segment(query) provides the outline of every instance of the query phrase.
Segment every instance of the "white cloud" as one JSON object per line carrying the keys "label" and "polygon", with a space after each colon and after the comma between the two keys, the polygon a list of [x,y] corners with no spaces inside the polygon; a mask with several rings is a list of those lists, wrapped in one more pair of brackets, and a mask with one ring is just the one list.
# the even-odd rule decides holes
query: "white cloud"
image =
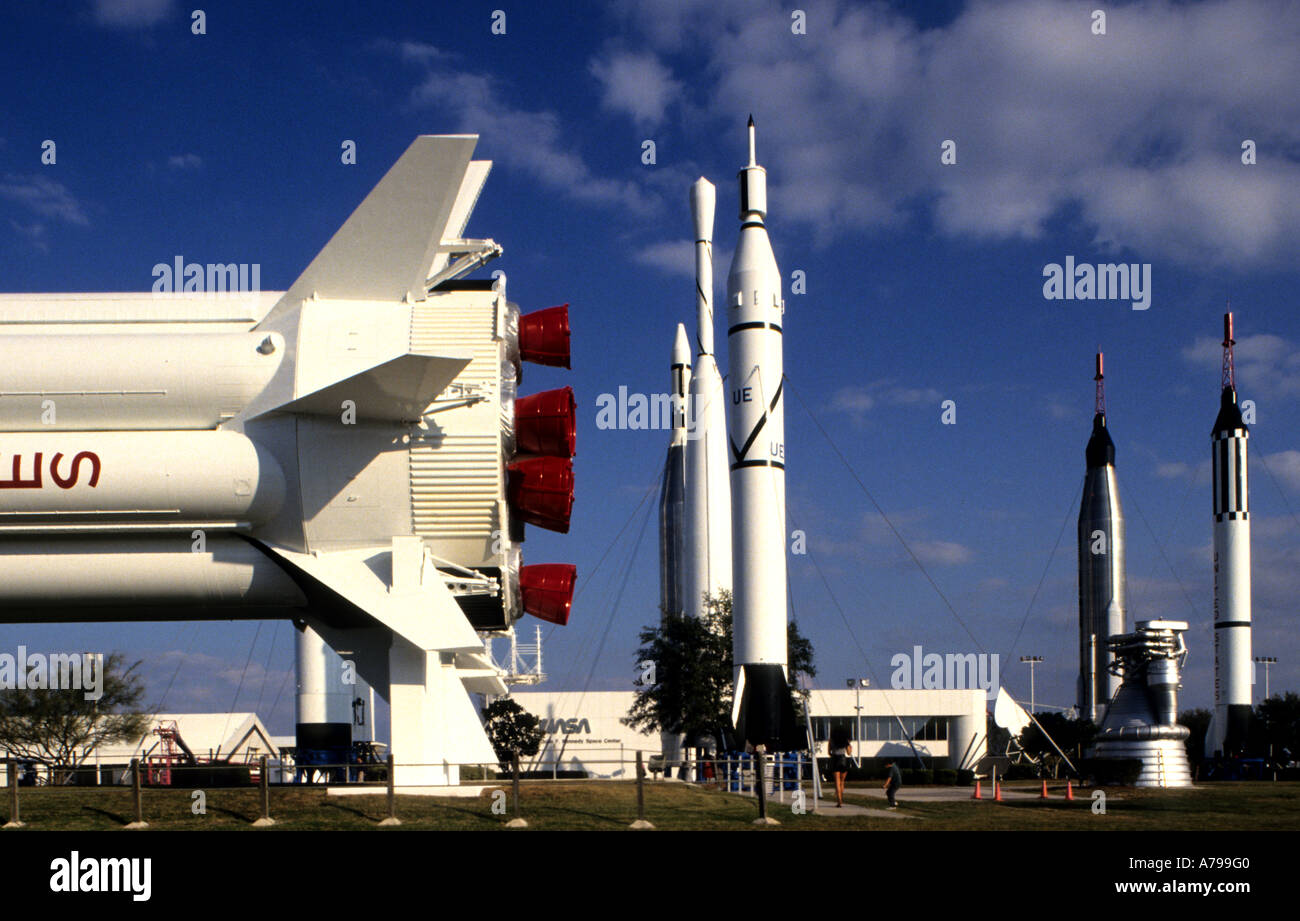
{"label": "white cloud", "polygon": [[663,122],[667,108],[681,94],[682,84],[673,78],[669,69],[652,53],[614,52],[604,59],[596,58],[589,66],[591,74],[601,83],[603,91],[602,105],[608,109],[630,115],[639,127],[654,127]]}
{"label": "white cloud", "polygon": [[202,159],[199,155],[191,153],[169,156],[167,164],[170,168],[179,170],[198,169],[202,164]]}
{"label": "white cloud", "polygon": [[[791,35],[789,9],[779,3],[627,0],[619,11],[662,54],[691,58],[709,79],[689,86],[685,95],[741,143],[740,125],[751,110],[758,124],[760,157],[771,172],[773,211],[812,224],[823,244],[842,228],[888,226],[927,210],[946,234],[990,239],[1039,237],[1052,217],[1077,210],[1100,251],[1128,248],[1144,261],[1160,258],[1205,265],[1288,264],[1300,254],[1300,93],[1300,55],[1294,54],[1300,7],[1276,0],[1176,4],[1146,0],[1112,12],[1107,36],[1091,35],[1089,11],[1068,0],[973,2],[942,27],[924,29],[884,4],[864,7],[841,0],[807,0],[808,35]],[[1249,137],[1259,145],[1258,165],[1242,166],[1240,142]],[[939,165],[940,143],[948,138],[957,142],[957,166]]]}
{"label": "white cloud", "polygon": [[1267,466],[1266,474],[1271,473],[1273,477],[1292,491],[1300,492],[1300,451],[1292,450],[1287,450],[1267,455],[1259,455],[1259,461]]}
{"label": "white cloud", "polygon": [[956,542],[937,540],[920,540],[910,542],[911,549],[922,562],[927,564],[950,565],[955,565],[969,562],[974,556],[968,547]]}
{"label": "white cloud", "polygon": [[[1238,338],[1234,347],[1234,357],[1239,395],[1246,400],[1256,393],[1272,397],[1300,396],[1300,349],[1284,338],[1269,333],[1257,333]],[[1182,350],[1183,359],[1207,372],[1221,367],[1222,355],[1222,340],[1209,337],[1198,337],[1193,343]],[[1241,319],[1239,315],[1236,331],[1239,335]]]}
{"label": "white cloud", "polygon": [[550,111],[529,111],[513,107],[506,102],[495,79],[485,74],[457,71],[433,66],[434,57],[426,54],[422,56],[408,56],[406,60],[419,61],[426,71],[424,78],[412,93],[411,100],[417,107],[445,107],[453,112],[458,122],[457,132],[478,134],[487,139],[497,161],[579,201],[620,206],[636,214],[649,213],[654,203],[637,183],[597,177],[580,155],[562,143],[563,132],[557,115]]}
{"label": "white cloud", "polygon": [[63,184],[39,174],[20,176],[7,173],[0,181],[0,199],[5,199],[18,203],[40,217],[53,219],[80,226],[88,226],[90,222],[78,200]]}
{"label": "white cloud", "polygon": [[694,245],[688,238],[676,241],[666,241],[647,245],[636,252],[633,257],[636,262],[658,268],[669,274],[694,277],[695,271]]}
{"label": "white cloud", "polygon": [[165,19],[171,12],[172,0],[93,0],[93,9],[95,18],[98,23],[105,26],[127,28],[153,25]]}
{"label": "white cloud", "polygon": [[1183,462],[1157,462],[1154,469],[1155,476],[1166,479],[1182,480],[1204,484],[1209,484],[1212,467],[1211,460],[1206,459],[1194,465]]}
{"label": "white cloud", "polygon": [[834,393],[831,400],[831,409],[848,413],[861,421],[867,412],[878,406],[894,406],[939,405],[942,396],[938,390],[930,387],[912,387],[899,385],[889,378],[867,384],[842,388]]}

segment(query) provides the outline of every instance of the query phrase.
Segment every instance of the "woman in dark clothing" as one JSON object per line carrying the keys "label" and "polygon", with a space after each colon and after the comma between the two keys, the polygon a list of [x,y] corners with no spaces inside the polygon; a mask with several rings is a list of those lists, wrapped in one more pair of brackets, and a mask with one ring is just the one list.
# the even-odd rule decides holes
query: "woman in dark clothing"
{"label": "woman in dark clothing", "polygon": [[834,778],[837,801],[837,807],[842,807],[845,781],[849,766],[849,758],[851,754],[851,746],[848,730],[843,727],[835,727],[831,732],[829,745],[831,758],[830,763],[830,768]]}

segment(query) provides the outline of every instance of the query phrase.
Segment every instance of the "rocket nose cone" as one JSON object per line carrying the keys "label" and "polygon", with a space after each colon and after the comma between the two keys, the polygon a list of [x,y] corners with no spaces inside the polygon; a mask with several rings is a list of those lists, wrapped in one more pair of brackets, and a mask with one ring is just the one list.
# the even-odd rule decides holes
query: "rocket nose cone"
{"label": "rocket nose cone", "polygon": [[712,242],[712,238],[715,219],[716,195],[716,186],[701,176],[690,188],[690,204],[694,227],[695,239]]}
{"label": "rocket nose cone", "polygon": [[1094,416],[1093,431],[1086,448],[1086,460],[1088,469],[1109,465],[1113,466],[1115,461],[1115,447],[1106,427],[1105,414],[1099,413]]}
{"label": "rocket nose cone", "polygon": [[1237,401],[1237,395],[1234,387],[1225,387],[1222,392],[1220,410],[1215,422],[1214,433],[1247,429]]}
{"label": "rocket nose cone", "polygon": [[690,348],[689,339],[684,324],[678,323],[673,349],[672,361],[674,365],[690,365]]}

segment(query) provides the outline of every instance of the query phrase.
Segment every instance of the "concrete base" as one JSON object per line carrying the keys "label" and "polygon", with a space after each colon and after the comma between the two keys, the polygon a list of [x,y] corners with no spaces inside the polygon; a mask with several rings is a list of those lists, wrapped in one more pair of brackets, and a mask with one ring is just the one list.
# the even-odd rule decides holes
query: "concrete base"
{"label": "concrete base", "polygon": [[517,817],[508,821],[504,826],[508,828],[525,828],[529,826],[525,819]]}
{"label": "concrete base", "polygon": [[638,819],[632,823],[629,827],[635,830],[652,830],[656,827],[648,821]]}
{"label": "concrete base", "polygon": [[25,826],[25,823],[18,821],[10,821],[1,826],[0,827],[7,828],[20,828]]}
{"label": "concrete base", "polygon": [[760,826],[776,826],[780,825],[780,822],[770,816],[765,818],[756,818],[752,824]]}
{"label": "concrete base", "polygon": [[[484,791],[504,788],[499,784],[485,784],[481,785],[449,785],[397,786],[394,791],[398,795],[413,795],[458,798],[476,798],[482,795]],[[326,796],[386,796],[386,788],[381,786],[349,786],[326,787]]]}
{"label": "concrete base", "polygon": [[266,818],[260,817],[252,823],[252,827],[267,827],[275,825],[276,821],[271,818]]}
{"label": "concrete base", "polygon": [[402,824],[401,820],[395,817],[387,817],[378,823],[382,827],[390,827],[399,826]]}
{"label": "concrete base", "polygon": [[139,822],[131,822],[124,826],[125,829],[131,830],[144,829],[149,827],[149,823],[143,821]]}

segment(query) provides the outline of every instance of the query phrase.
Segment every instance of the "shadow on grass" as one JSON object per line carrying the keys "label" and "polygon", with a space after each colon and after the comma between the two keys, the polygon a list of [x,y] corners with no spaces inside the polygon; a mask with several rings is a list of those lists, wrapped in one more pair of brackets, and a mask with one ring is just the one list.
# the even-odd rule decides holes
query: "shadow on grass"
{"label": "shadow on grass", "polygon": [[320,803],[320,807],[335,809],[355,815],[369,822],[376,823],[380,821],[383,816],[375,816],[358,808],[346,805],[334,801],[326,800]]}
{"label": "shadow on grass", "polygon": [[82,811],[96,814],[110,819],[119,825],[124,826],[135,820],[134,817],[129,817],[93,806],[82,805]]}

